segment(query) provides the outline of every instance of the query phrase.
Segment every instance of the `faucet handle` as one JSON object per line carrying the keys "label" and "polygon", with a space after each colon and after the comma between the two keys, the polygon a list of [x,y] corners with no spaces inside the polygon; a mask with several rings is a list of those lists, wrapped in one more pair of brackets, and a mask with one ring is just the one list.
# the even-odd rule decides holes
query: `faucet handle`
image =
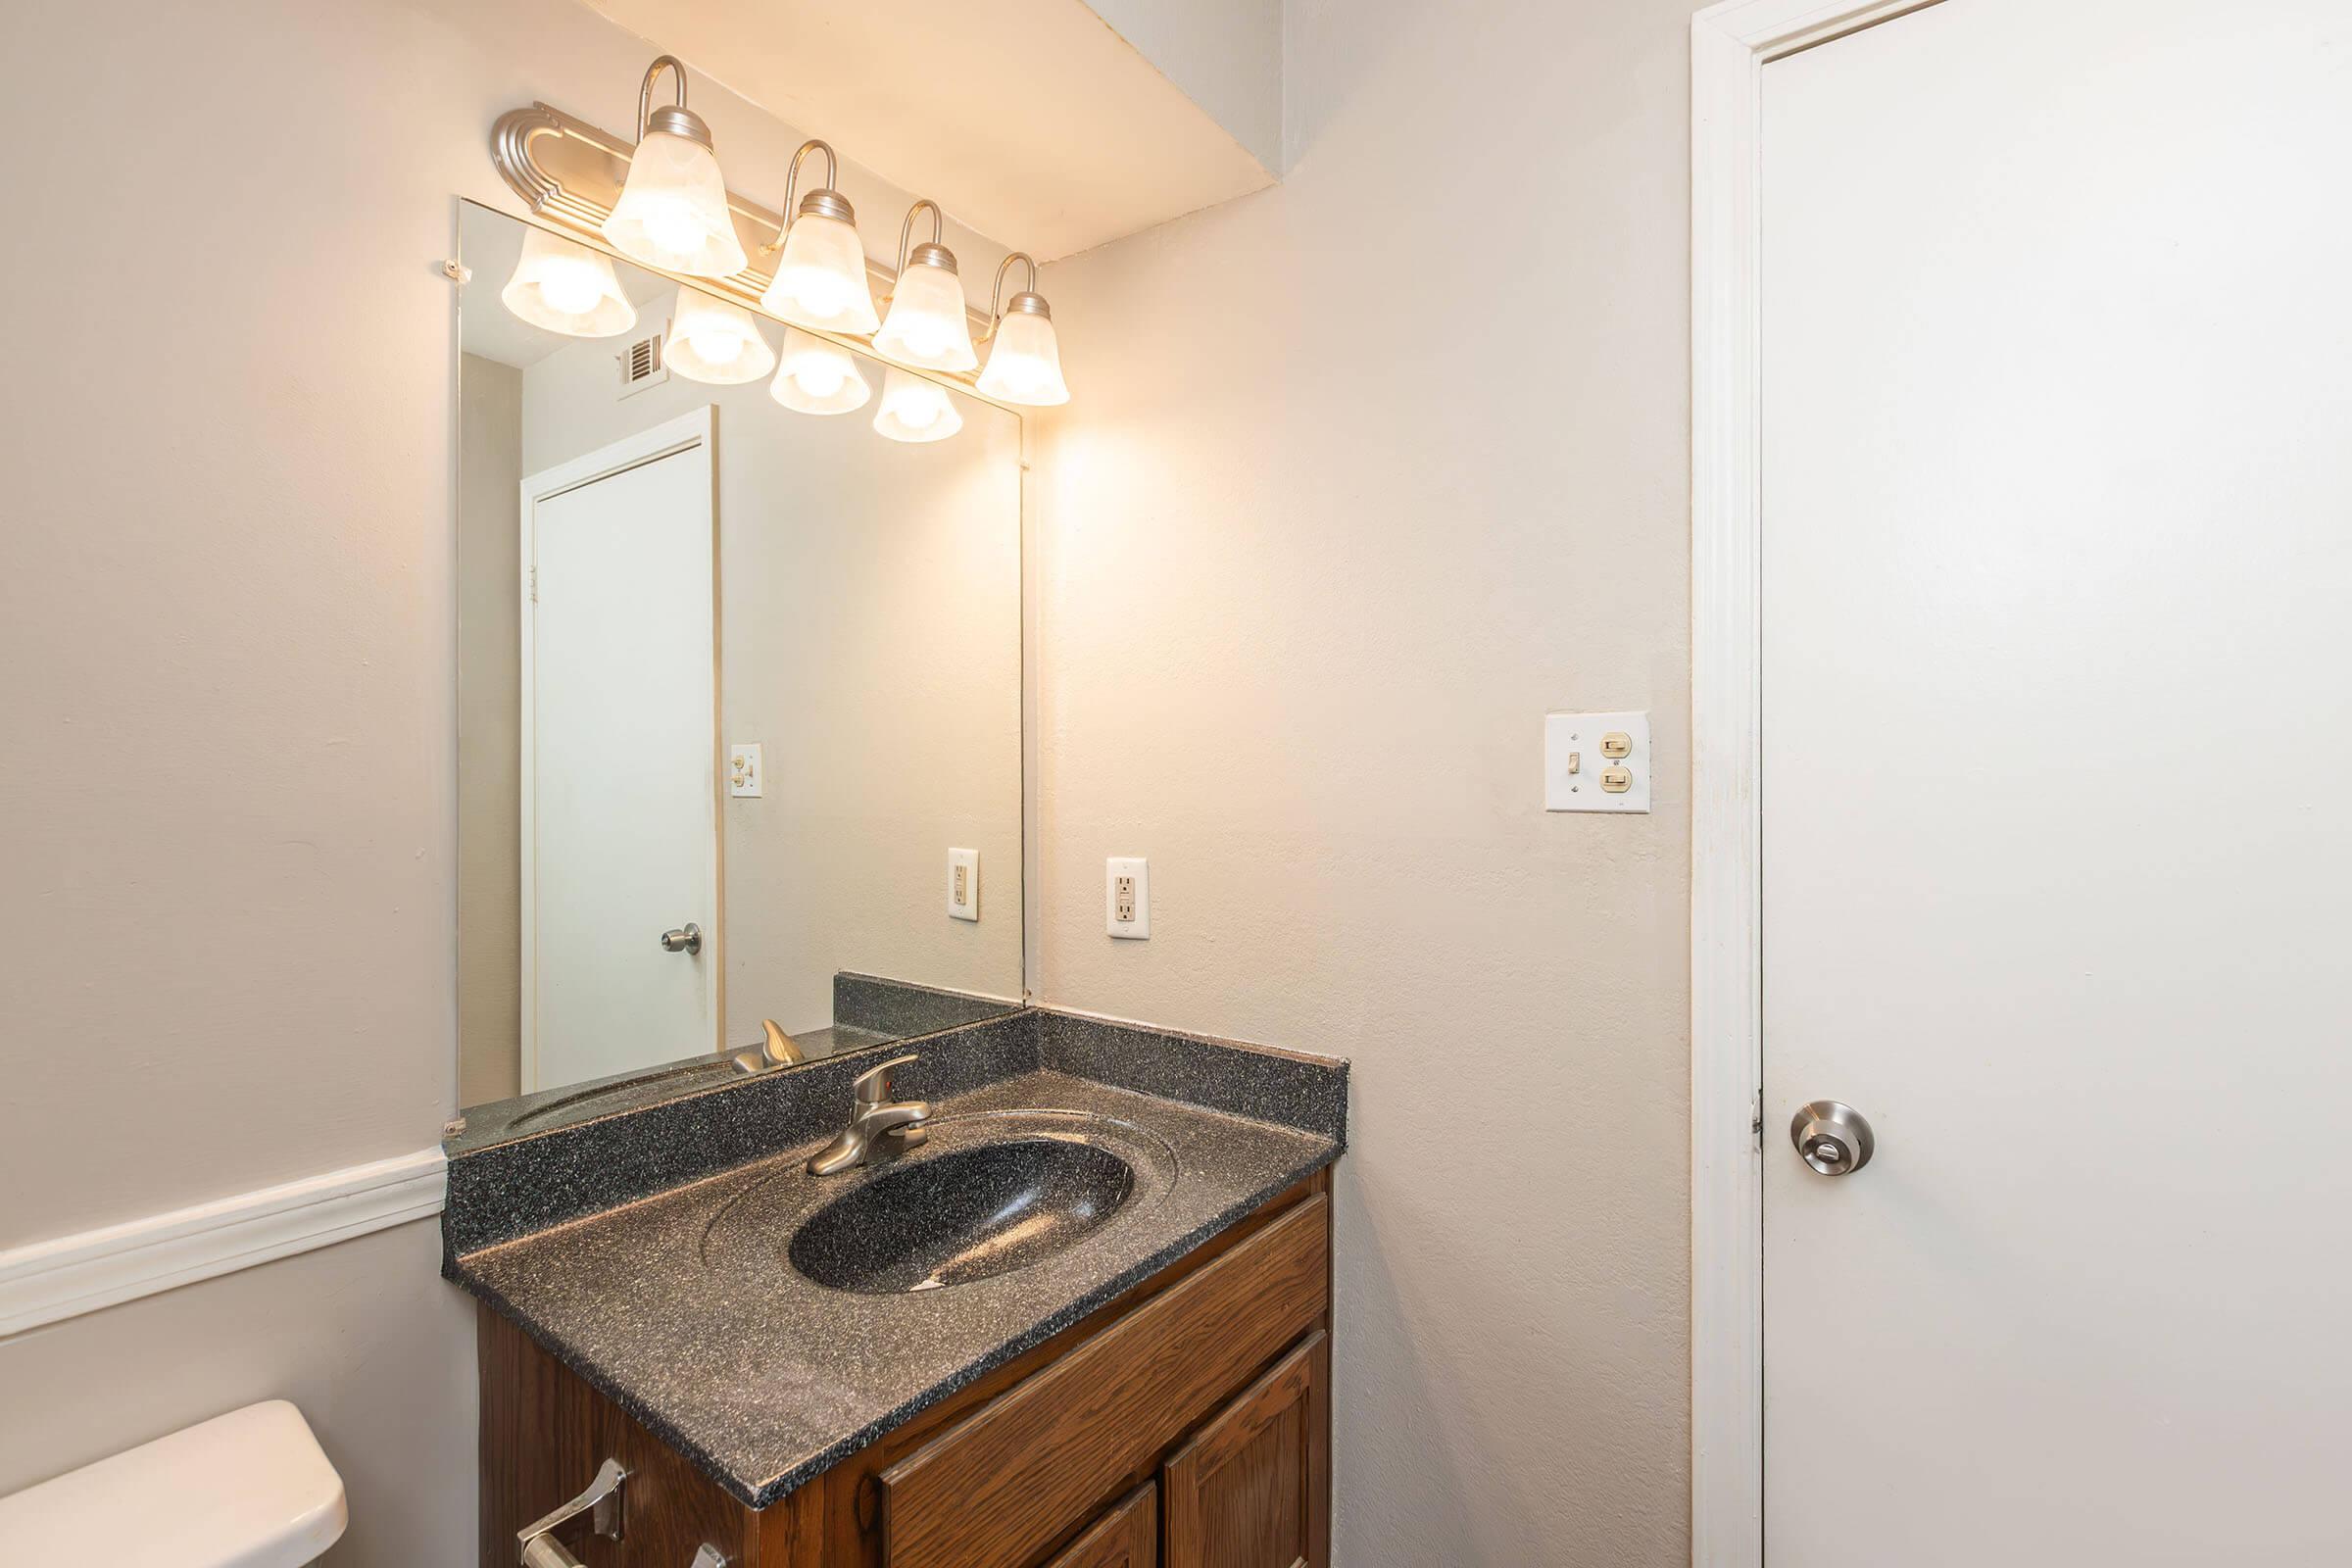
{"label": "faucet handle", "polygon": [[858,1104],[862,1107],[872,1107],[887,1102],[893,1094],[890,1074],[894,1068],[919,1059],[918,1054],[907,1054],[883,1062],[857,1075],[853,1083]]}

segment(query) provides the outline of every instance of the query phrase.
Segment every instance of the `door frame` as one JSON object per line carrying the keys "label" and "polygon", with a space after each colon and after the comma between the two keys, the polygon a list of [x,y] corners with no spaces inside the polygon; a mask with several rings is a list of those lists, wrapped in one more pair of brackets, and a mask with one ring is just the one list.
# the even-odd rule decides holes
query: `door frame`
{"label": "door frame", "polygon": [[1761,69],[1770,62],[1939,2],[1936,0],[1725,0],[1691,19],[1691,440],[1692,678],[1691,1012],[1691,1520],[1693,1568],[1758,1568],[1764,1553],[1763,1148],[1761,1002],[1760,667],[1760,249]]}
{"label": "door frame", "polygon": [[721,757],[721,692],[718,497],[714,404],[702,407],[521,479],[519,527],[518,838],[519,1004],[518,1083],[523,1094],[544,1086],[537,1083],[539,1054],[536,947],[535,748],[535,552],[537,504],[656,461],[699,450],[710,494],[711,669],[711,882],[710,913],[706,921],[703,976],[713,1032],[712,1050],[721,1050],[727,1037],[721,983],[725,954],[723,834],[725,770]]}

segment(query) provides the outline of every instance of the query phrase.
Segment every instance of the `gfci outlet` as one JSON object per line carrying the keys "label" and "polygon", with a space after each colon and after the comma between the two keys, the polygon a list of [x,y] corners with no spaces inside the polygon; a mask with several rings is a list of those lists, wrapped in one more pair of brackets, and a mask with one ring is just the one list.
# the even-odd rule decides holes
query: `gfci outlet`
{"label": "gfci outlet", "polygon": [[1648,813],[1652,760],[1647,713],[1636,712],[1549,713],[1544,718],[1544,808],[1548,811]]}
{"label": "gfci outlet", "polygon": [[1109,858],[1106,861],[1106,931],[1112,938],[1147,939],[1150,935],[1150,896],[1148,862],[1144,858]]}
{"label": "gfci outlet", "polygon": [[952,918],[976,922],[980,917],[979,853],[975,850],[951,848],[949,852],[948,913]]}

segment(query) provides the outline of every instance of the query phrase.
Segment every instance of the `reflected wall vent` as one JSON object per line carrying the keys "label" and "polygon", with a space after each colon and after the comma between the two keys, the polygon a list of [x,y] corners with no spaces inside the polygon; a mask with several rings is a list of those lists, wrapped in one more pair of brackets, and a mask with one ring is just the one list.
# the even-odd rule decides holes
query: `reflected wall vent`
{"label": "reflected wall vent", "polygon": [[662,351],[666,327],[665,321],[661,330],[627,345],[616,358],[620,373],[618,396],[625,397],[667,381],[669,373],[663,359]]}

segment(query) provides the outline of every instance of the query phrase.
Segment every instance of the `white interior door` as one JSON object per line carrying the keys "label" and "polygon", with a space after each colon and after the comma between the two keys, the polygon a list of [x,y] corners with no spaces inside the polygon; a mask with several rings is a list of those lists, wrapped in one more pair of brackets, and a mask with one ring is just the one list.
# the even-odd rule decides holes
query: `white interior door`
{"label": "white interior door", "polygon": [[[524,996],[522,1088],[527,1091],[605,1076],[715,1049],[720,1025],[711,426],[708,409],[524,481],[522,876]],[[660,939],[692,924],[701,933],[700,952],[666,950]]]}
{"label": "white interior door", "polygon": [[[1763,68],[1763,829],[1766,1539],[1773,1568],[2352,1561],[2352,6],[2331,0],[1951,0]],[[1875,1159],[1852,1175],[1816,1175],[1789,1144],[1791,1111],[1817,1098],[1848,1102],[1874,1124]]]}

